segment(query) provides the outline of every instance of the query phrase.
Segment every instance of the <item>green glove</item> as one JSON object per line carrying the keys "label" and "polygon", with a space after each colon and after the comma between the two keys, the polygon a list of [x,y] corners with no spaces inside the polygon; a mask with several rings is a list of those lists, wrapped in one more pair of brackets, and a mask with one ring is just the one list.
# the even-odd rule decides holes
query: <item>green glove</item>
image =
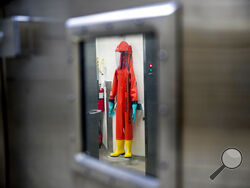
{"label": "green glove", "polygon": [[133,112],[132,114],[133,122],[134,123],[136,119],[136,114],[137,104],[132,104],[132,108]]}
{"label": "green glove", "polygon": [[114,103],[113,102],[109,102],[109,117],[111,118],[115,115],[114,108]]}

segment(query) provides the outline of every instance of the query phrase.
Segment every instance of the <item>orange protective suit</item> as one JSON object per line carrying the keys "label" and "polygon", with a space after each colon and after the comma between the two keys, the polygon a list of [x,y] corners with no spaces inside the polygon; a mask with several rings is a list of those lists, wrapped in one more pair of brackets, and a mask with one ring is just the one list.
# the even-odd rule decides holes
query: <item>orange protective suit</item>
{"label": "orange protective suit", "polygon": [[133,140],[133,134],[132,119],[131,115],[132,111],[132,104],[135,103],[137,104],[138,97],[137,92],[137,85],[134,73],[133,66],[132,49],[130,45],[126,42],[122,41],[117,47],[115,51],[119,53],[118,67],[115,72],[113,82],[112,88],[109,97],[109,101],[113,103],[116,96],[117,96],[116,122],[116,140]]}

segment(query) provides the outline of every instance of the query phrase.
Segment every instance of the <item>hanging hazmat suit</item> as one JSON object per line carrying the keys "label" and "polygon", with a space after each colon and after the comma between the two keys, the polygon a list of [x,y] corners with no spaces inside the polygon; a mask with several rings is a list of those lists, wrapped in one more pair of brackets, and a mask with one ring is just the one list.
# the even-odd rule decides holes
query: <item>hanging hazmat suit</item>
{"label": "hanging hazmat suit", "polygon": [[132,48],[127,42],[123,41],[117,46],[116,51],[116,56],[117,68],[114,75],[113,83],[111,91],[109,97],[109,115],[111,118],[114,114],[114,101],[116,96],[117,107],[116,110],[116,142],[117,146],[115,152],[110,154],[111,157],[116,157],[125,153],[124,146],[124,139],[126,145],[127,151],[125,157],[129,158],[132,156],[131,147],[132,147],[133,131],[132,122],[134,122],[136,118],[136,112],[138,96],[137,95],[137,86],[133,68]]}

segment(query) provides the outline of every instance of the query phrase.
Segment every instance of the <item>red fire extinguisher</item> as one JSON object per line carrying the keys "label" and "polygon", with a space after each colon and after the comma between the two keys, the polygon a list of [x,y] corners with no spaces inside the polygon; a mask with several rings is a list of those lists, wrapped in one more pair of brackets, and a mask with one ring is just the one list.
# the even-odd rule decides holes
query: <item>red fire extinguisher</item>
{"label": "red fire extinguisher", "polygon": [[99,95],[98,106],[98,110],[104,111],[104,89],[99,87]]}
{"label": "red fire extinguisher", "polygon": [[[99,95],[98,106],[98,110],[104,111],[104,89],[100,87],[99,88]],[[100,120],[99,129],[98,138],[99,136],[99,148],[101,148],[102,144],[102,120]]]}

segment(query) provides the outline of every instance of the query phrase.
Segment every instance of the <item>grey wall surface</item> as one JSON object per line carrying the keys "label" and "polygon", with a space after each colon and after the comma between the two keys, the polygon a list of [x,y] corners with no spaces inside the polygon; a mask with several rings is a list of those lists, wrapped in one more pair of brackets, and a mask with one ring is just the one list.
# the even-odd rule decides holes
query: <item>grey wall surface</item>
{"label": "grey wall surface", "polygon": [[67,188],[72,186],[70,166],[70,149],[69,145],[70,141],[70,130],[74,124],[73,113],[74,113],[70,95],[72,86],[70,73],[71,67],[67,62],[67,51],[64,25],[63,21],[67,18],[67,1],[29,1],[14,1],[6,7],[6,12],[7,16],[16,15],[23,15],[47,17],[53,19],[51,23],[41,24],[40,30],[37,34],[36,52],[29,55],[7,60],[9,110],[8,112],[9,116],[10,172],[9,187],[35,187],[39,188],[50,187]]}
{"label": "grey wall surface", "polygon": [[[250,152],[249,148],[250,138],[249,114],[250,104],[250,61],[250,14],[249,10],[250,6],[250,2],[243,0],[235,1],[229,0],[215,1],[185,0],[183,3],[183,76],[183,117],[182,121],[183,133],[183,167],[184,171],[183,178],[183,186],[189,188],[206,188],[210,187],[217,188],[231,188],[235,187],[240,188],[245,188],[250,186]],[[232,170],[226,169],[212,182],[209,177],[221,164],[220,157],[223,151],[229,147],[235,147],[242,151],[243,157],[243,163],[238,169]]]}

